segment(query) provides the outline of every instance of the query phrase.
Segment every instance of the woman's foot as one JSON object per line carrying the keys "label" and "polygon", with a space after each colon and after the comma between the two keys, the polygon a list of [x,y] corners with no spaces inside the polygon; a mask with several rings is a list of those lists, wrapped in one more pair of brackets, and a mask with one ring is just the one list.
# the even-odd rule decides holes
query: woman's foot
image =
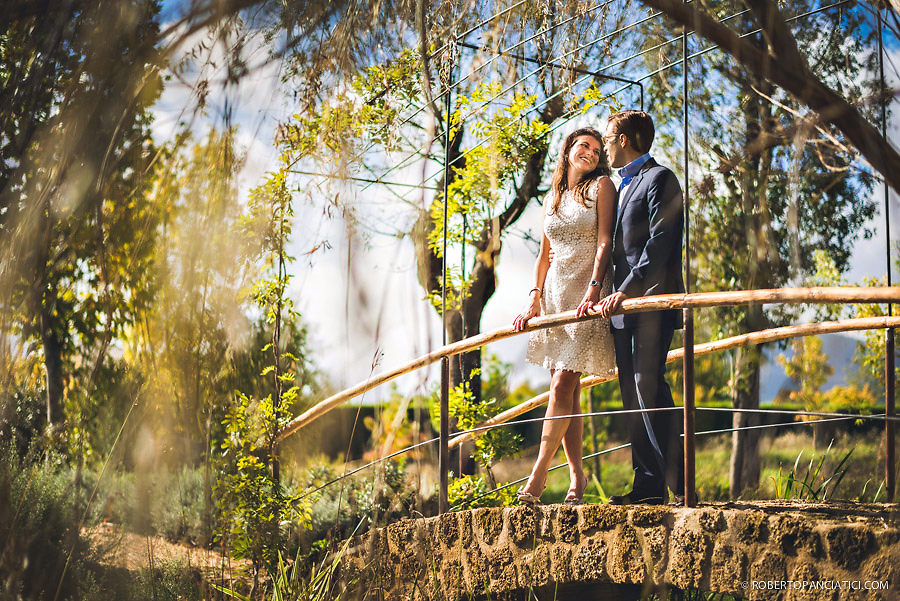
{"label": "woman's foot", "polygon": [[540,505],[540,497],[527,492],[524,488],[519,490],[516,494],[518,502],[524,505]]}
{"label": "woman's foot", "polygon": [[569,505],[579,505],[583,503],[583,498],[584,492],[587,486],[587,478],[582,474],[581,476],[572,479],[572,483],[568,491],[564,500],[564,504]]}
{"label": "woman's foot", "polygon": [[531,476],[524,486],[517,491],[517,498],[520,503],[533,505],[540,503],[540,497],[545,487],[545,483],[538,484]]}

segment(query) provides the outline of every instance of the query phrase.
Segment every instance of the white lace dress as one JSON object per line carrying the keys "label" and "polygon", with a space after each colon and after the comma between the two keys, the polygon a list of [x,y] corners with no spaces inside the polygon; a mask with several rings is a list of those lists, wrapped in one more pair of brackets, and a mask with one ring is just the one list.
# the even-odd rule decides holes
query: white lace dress
{"label": "white lace dress", "polygon": [[[554,252],[554,257],[546,277],[541,300],[542,314],[546,315],[575,309],[581,301],[591,280],[597,244],[596,184],[588,189],[589,207],[584,207],[575,199],[572,191],[566,191],[556,213],[552,213],[552,191],[544,200],[544,231]],[[616,368],[613,342],[608,320],[597,318],[591,320],[531,332],[526,358],[529,362],[541,365],[546,368],[598,375],[610,375]],[[610,294],[612,286],[612,267],[610,263],[602,285],[600,298]]]}

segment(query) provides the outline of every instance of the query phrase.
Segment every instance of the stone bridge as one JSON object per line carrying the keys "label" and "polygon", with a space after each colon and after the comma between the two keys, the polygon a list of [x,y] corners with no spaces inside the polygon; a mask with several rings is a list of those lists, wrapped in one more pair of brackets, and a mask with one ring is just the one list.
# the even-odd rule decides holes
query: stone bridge
{"label": "stone bridge", "polygon": [[672,589],[725,593],[742,599],[813,600],[900,600],[900,504],[884,504],[784,502],[738,502],[723,504],[704,504],[697,508],[634,506],[626,508],[602,505],[487,508],[398,522],[351,540],[342,558],[339,576],[353,598],[402,600],[477,599],[634,599]]}

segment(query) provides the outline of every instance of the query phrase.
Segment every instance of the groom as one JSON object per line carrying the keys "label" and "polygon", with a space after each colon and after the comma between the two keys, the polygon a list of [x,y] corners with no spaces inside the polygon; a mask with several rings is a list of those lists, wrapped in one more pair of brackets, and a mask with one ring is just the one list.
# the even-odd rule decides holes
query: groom
{"label": "groom", "polygon": [[[613,250],[614,292],[600,301],[596,307],[603,316],[611,319],[620,387],[626,410],[669,408],[674,406],[670,389],[665,379],[665,359],[675,331],[682,326],[678,309],[625,315],[613,315],[625,299],[651,295],[683,292],[682,266],[683,195],[678,181],[673,171],[659,165],[649,154],[655,131],[651,117],[643,111],[628,110],[611,115],[603,139],[610,166],[618,169],[622,180],[619,191]],[[667,483],[676,495],[676,501],[683,500],[683,459],[678,414],[675,410],[627,413],[634,474],[633,491],[609,499],[610,504],[663,504],[668,498]]]}

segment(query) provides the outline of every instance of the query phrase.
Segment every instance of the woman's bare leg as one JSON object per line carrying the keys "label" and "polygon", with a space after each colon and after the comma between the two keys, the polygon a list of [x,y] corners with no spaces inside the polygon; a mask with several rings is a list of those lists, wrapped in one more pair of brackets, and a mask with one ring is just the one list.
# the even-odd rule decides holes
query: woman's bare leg
{"label": "woman's bare leg", "polygon": [[587,483],[583,468],[582,454],[583,448],[582,444],[583,438],[583,420],[581,416],[580,389],[580,374],[576,374],[577,381],[573,391],[569,410],[570,414],[580,416],[569,420],[569,424],[564,436],[562,443],[568,463],[570,479],[571,484],[566,496],[570,498],[581,498]]}
{"label": "woman's bare leg", "polygon": [[[545,487],[548,470],[553,459],[568,428],[571,420],[565,419],[544,420],[538,457],[534,465],[530,476],[523,491],[538,497]],[[579,386],[580,377],[578,373],[563,370],[551,371],[550,397],[545,417],[563,416],[571,414],[573,393]],[[579,444],[579,466],[580,464],[580,442]]]}

